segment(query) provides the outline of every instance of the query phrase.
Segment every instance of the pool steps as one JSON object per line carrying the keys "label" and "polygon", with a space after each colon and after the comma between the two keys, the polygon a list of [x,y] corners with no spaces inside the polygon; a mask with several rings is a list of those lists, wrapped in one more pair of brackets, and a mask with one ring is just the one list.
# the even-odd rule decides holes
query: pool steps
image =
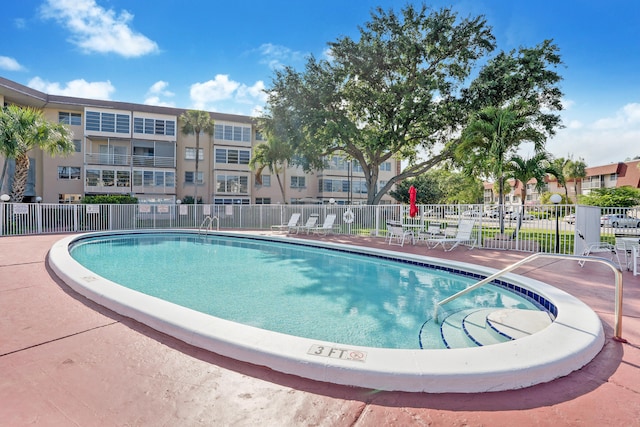
{"label": "pool steps", "polygon": [[551,319],[545,311],[510,309],[484,308],[482,309],[467,309],[456,312],[443,319],[441,326],[441,335],[445,348],[460,348],[493,345],[528,336],[545,328],[551,324]]}

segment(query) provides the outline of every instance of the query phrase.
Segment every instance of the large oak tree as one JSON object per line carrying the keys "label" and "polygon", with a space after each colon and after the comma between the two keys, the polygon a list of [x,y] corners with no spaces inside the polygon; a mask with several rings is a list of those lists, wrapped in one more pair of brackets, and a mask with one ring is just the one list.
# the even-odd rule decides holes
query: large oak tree
{"label": "large oak tree", "polygon": [[[445,159],[451,158],[460,133],[471,113],[489,105],[500,106],[515,100],[524,100],[536,111],[535,124],[550,130],[559,124],[559,117],[552,113],[560,108],[560,92],[556,85],[561,78],[552,69],[560,63],[556,47],[548,41],[532,49],[525,48],[488,58],[495,47],[494,37],[483,16],[461,18],[448,7],[434,12],[426,6],[416,7],[409,4],[398,13],[375,9],[369,22],[359,29],[359,40],[343,37],[330,44],[329,59],[308,58],[304,71],[298,72],[290,66],[275,72],[262,124],[290,144],[305,162],[306,169],[322,169],[325,156],[336,153],[358,161],[364,172],[368,188],[368,204],[375,204],[397,181],[422,174]],[[406,165],[402,172],[388,181],[382,188],[377,188],[379,166],[385,162],[401,159]]]}

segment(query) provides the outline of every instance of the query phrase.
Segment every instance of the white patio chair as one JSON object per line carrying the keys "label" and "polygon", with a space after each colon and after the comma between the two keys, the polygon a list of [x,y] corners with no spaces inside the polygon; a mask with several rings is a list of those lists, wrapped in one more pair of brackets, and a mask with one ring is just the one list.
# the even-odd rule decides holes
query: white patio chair
{"label": "white patio chair", "polygon": [[428,223],[426,230],[421,231],[418,233],[417,240],[419,241],[423,241],[427,242],[429,239],[433,239],[444,236],[442,226],[443,225],[439,222],[432,221]]}
{"label": "white patio chair", "polygon": [[[393,244],[403,246],[406,238],[410,236],[413,244],[415,242],[414,235],[412,230],[404,229],[401,223],[392,221],[387,221],[387,236],[389,245]],[[392,243],[395,239],[396,243]]]}
{"label": "white patio chair", "polygon": [[[476,244],[476,240],[473,235],[473,231],[476,221],[473,219],[463,219],[459,221],[455,236],[450,236],[445,233],[444,236],[426,239],[428,248],[431,243],[434,244],[432,248],[442,245],[443,249],[446,251],[450,251],[462,244],[470,246],[469,249],[473,249]],[[446,246],[447,244],[451,244],[451,248],[447,249]]]}
{"label": "white patio chair", "polygon": [[317,223],[319,216],[318,214],[311,214],[304,225],[296,226],[292,228],[291,232],[297,234],[300,232],[305,232],[309,234],[311,230],[317,226]]}
{"label": "white patio chair", "polygon": [[311,231],[315,234],[321,234],[325,235],[334,232],[334,223],[336,218],[336,214],[328,214],[325,218],[323,225],[319,227],[315,227],[309,230]]}
{"label": "white patio chair", "polygon": [[272,225],[271,228],[274,231],[285,231],[289,232],[295,227],[296,227],[301,216],[301,214],[299,213],[293,213],[290,218],[287,224],[277,225]]}
{"label": "white patio chair", "polygon": [[[579,239],[581,239],[583,244],[584,249],[582,255],[585,257],[592,255],[599,256],[603,258],[607,258],[618,267],[618,269],[622,270],[622,265],[616,247],[610,243],[602,241],[600,242],[587,242],[584,236],[580,230],[576,229],[576,233]],[[584,266],[585,260],[578,261],[580,266]]]}

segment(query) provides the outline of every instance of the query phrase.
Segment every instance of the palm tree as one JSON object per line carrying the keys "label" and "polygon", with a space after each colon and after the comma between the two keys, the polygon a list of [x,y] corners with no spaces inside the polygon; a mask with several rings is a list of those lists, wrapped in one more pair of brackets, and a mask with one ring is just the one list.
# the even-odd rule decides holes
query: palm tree
{"label": "palm tree", "polygon": [[198,203],[197,193],[198,189],[199,154],[200,150],[200,134],[203,132],[208,133],[210,137],[214,134],[215,123],[208,112],[196,110],[188,110],[181,115],[179,119],[183,122],[182,129],[181,127],[183,133],[188,135],[195,134],[196,143],[194,187],[194,204]]}
{"label": "palm tree", "polygon": [[580,159],[574,161],[570,156],[568,162],[564,166],[562,171],[564,175],[567,180],[573,179],[574,185],[574,192],[576,199],[576,203],[578,198],[577,183],[578,179],[582,180],[587,176],[586,169],[587,166],[583,158],[578,158]]}
{"label": "palm tree", "polygon": [[499,190],[499,204],[500,232],[504,234],[504,219],[502,213],[504,197],[505,168],[509,155],[513,155],[523,142],[532,142],[536,153],[543,151],[546,138],[545,134],[538,130],[530,119],[531,115],[523,103],[510,105],[506,107],[486,107],[474,115],[467,126],[463,131],[458,145],[455,150],[456,157],[464,163],[466,172],[471,175],[483,174],[498,182]]}
{"label": "palm tree", "polygon": [[543,190],[545,186],[545,179],[548,174],[558,178],[561,174],[552,162],[550,154],[545,151],[542,151],[529,158],[524,158],[518,155],[512,156],[507,165],[506,177],[514,179],[521,184],[521,213],[518,217],[518,221],[517,228],[514,232],[514,236],[521,226],[523,216],[525,212],[525,204],[527,192],[527,183],[532,179],[536,180],[535,188],[539,191]]}
{"label": "palm tree", "polygon": [[0,153],[4,155],[6,159],[15,159],[15,169],[10,193],[11,201],[19,203],[23,201],[24,193],[26,188],[30,163],[28,152],[34,148],[39,148],[52,156],[59,154],[66,155],[75,151],[71,132],[66,125],[47,121],[41,111],[33,108],[10,105],[0,110]]}
{"label": "palm tree", "polygon": [[292,150],[289,144],[287,144],[275,137],[269,136],[266,143],[262,143],[256,146],[252,157],[249,163],[249,167],[255,171],[255,178],[257,183],[261,184],[262,180],[261,178],[263,170],[267,168],[275,175],[279,185],[284,203],[287,203],[284,186],[280,176],[280,171],[285,171],[288,162],[290,162],[292,157]]}

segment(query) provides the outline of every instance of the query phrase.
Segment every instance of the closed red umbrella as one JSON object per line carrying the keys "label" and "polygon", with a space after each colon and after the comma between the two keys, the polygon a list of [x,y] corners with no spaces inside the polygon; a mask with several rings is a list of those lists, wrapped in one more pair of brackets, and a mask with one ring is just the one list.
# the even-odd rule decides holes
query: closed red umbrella
{"label": "closed red umbrella", "polygon": [[416,205],[417,193],[417,191],[413,185],[411,185],[409,190],[410,202],[410,209],[409,214],[411,218],[415,217],[418,213],[418,209]]}

